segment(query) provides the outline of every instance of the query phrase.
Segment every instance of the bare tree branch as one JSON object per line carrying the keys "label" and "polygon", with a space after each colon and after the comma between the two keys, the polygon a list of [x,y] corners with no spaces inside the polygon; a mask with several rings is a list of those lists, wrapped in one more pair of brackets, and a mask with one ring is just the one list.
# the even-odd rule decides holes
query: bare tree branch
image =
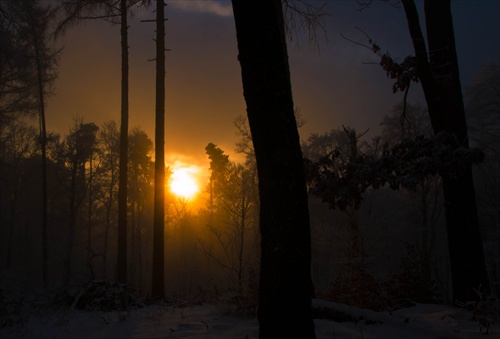
{"label": "bare tree branch", "polygon": [[323,1],[319,5],[313,4],[305,0],[282,0],[284,10],[283,10],[285,22],[285,32],[291,42],[294,36],[298,36],[300,31],[307,30],[309,44],[314,46],[319,52],[319,45],[317,37],[318,35],[318,28],[322,31],[325,36],[326,41],[326,30],[323,24],[323,18],[330,15],[326,10],[327,1]]}
{"label": "bare tree branch", "polygon": [[[367,8],[372,4],[374,0],[360,1],[362,0],[356,0],[356,1],[358,5],[358,10],[361,11]],[[387,3],[395,8],[401,8],[400,4],[401,4],[399,0],[379,0]]]}

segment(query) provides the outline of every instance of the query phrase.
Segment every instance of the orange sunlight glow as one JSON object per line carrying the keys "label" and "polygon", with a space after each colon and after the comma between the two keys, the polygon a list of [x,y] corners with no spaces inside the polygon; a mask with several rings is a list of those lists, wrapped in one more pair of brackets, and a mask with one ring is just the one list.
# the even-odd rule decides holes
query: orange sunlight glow
{"label": "orange sunlight glow", "polygon": [[170,189],[173,193],[179,197],[187,199],[194,197],[198,193],[199,189],[196,179],[196,175],[197,169],[193,167],[182,167],[174,170],[172,174],[172,178],[170,184]]}

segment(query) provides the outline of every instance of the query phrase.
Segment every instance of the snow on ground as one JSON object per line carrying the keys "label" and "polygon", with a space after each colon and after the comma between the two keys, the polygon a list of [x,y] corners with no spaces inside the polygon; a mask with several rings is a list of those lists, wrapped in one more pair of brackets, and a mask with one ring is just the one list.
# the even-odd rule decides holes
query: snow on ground
{"label": "snow on ground", "polygon": [[[125,312],[93,312],[63,309],[44,314],[33,314],[27,318],[24,324],[18,324],[11,328],[0,328],[0,339],[19,338],[96,338],[197,338],[230,339],[258,338],[258,323],[255,318],[229,314],[227,306],[205,304],[201,305],[167,306],[154,305]],[[356,319],[361,319],[354,322],[336,322],[325,319],[315,319],[316,335],[318,339],[352,339],[356,338],[376,339],[408,338],[413,339],[500,338],[499,325],[494,325],[490,330],[490,334],[486,336],[479,333],[477,323],[468,321],[470,313],[463,309],[440,305],[419,305],[389,313],[359,309],[346,305],[332,303],[316,299],[313,304],[315,309],[328,309],[347,314]]]}

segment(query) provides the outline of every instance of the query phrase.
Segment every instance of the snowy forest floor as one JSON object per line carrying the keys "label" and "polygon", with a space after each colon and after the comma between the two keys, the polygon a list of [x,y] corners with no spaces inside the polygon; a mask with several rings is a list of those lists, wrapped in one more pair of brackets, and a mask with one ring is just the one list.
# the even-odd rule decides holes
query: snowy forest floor
{"label": "snowy forest floor", "polygon": [[[90,311],[78,310],[75,305],[49,309],[40,306],[35,302],[22,305],[16,304],[17,298],[4,294],[0,312],[2,323],[0,330],[0,338],[154,338],[226,338],[243,339],[258,338],[258,323],[255,317],[239,315],[231,311],[231,307],[227,305],[192,303],[155,304],[126,311]],[[500,338],[499,324],[491,325],[487,336],[481,335],[477,322],[470,321],[471,312],[461,308],[432,304],[419,304],[392,312],[376,312],[321,300],[314,300],[316,337],[320,339],[359,338],[365,339],[376,338],[448,339],[453,338]]]}

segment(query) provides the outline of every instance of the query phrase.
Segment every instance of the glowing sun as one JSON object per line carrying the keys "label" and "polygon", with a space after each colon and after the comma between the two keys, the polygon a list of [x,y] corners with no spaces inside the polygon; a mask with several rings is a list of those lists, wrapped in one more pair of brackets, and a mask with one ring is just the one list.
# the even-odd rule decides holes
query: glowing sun
{"label": "glowing sun", "polygon": [[199,190],[198,185],[195,179],[194,174],[194,170],[187,168],[180,168],[173,171],[170,186],[170,190],[176,195],[180,197],[188,199],[193,197]]}

